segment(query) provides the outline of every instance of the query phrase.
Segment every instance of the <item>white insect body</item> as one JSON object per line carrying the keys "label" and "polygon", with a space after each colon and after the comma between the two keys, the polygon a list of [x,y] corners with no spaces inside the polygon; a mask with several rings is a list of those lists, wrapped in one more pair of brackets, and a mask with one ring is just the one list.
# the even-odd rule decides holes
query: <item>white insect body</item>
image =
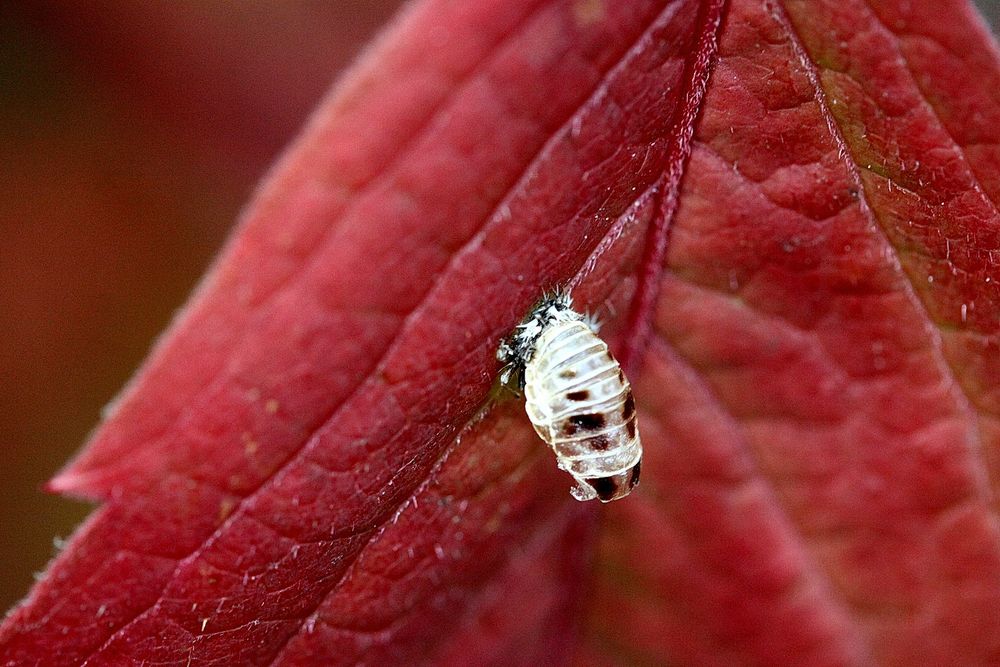
{"label": "white insect body", "polygon": [[557,294],[543,300],[529,315],[512,338],[501,346],[497,356],[509,364],[504,379],[517,372],[524,390],[527,414],[539,436],[554,450],[559,467],[572,475],[578,484],[570,491],[577,500],[599,499],[608,502],[627,496],[639,481],[642,451],[631,388],[618,363],[586,317],[573,311],[568,294]]}

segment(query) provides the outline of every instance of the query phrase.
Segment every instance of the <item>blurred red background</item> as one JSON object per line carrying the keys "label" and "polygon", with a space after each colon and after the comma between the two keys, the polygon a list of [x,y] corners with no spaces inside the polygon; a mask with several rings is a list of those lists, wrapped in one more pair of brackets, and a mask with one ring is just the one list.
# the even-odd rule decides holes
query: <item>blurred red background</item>
{"label": "blurred red background", "polygon": [[242,2],[191,0],[98,0],[86,1],[0,3],[0,222],[4,236],[0,251],[0,452],[0,613],[23,596],[58,544],[89,511],[88,505],[43,494],[39,487],[79,448],[106,403],[120,390],[209,263],[255,185],[335,77],[393,11],[400,0],[344,0],[325,2]]}
{"label": "blurred red background", "polygon": [[[0,508],[0,611],[21,598],[53,552],[53,537],[67,536],[90,507],[41,493],[40,486],[72,455],[98,420],[100,409],[118,392],[203,272],[265,169],[291,137],[332,80],[393,11],[400,0],[357,0],[242,2],[231,0],[45,0],[0,4],[0,221],[3,233],[0,263]],[[1000,0],[980,0],[984,11],[995,20]]]}

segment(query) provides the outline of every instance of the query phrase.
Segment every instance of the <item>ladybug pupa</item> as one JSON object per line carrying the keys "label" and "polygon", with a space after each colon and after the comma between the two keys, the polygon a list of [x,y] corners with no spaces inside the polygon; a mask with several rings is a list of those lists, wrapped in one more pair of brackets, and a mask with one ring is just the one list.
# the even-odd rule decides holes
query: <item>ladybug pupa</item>
{"label": "ladybug pupa", "polygon": [[500,346],[497,353],[498,360],[505,365],[500,381],[509,386],[515,383],[524,393],[527,414],[536,432],[554,450],[559,468],[569,473],[577,481],[570,493],[579,501],[598,499],[606,503],[627,496],[639,481],[642,451],[631,387],[620,366],[596,331],[596,325],[589,317],[574,311],[569,293],[557,292],[543,298]]}

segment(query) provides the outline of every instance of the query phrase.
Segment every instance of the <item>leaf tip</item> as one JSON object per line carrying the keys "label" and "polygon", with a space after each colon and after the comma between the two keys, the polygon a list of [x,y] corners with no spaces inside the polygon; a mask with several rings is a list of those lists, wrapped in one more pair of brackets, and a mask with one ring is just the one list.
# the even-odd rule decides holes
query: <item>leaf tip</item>
{"label": "leaf tip", "polygon": [[88,475],[78,473],[71,468],[61,471],[42,485],[42,491],[56,495],[67,496],[84,500],[103,500],[103,495],[95,489],[93,482]]}

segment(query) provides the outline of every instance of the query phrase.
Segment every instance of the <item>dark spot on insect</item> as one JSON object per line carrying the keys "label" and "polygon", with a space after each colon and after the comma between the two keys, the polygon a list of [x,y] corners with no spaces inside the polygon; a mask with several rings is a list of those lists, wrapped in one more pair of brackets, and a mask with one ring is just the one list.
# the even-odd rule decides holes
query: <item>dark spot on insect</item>
{"label": "dark spot on insect", "polygon": [[640,478],[641,465],[641,461],[639,461],[630,469],[629,477],[627,482],[629,491],[638,485]]}
{"label": "dark spot on insect", "polygon": [[858,200],[859,198],[859,190],[856,188],[849,188],[848,191],[848,196],[853,200]]}
{"label": "dark spot on insect", "polygon": [[580,390],[578,391],[570,392],[566,395],[568,399],[575,401],[583,401],[588,399],[591,393],[587,390]]}
{"label": "dark spot on insect", "polygon": [[635,413],[635,401],[631,391],[629,391],[623,404],[622,415],[623,421],[629,421]]}
{"label": "dark spot on insect", "polygon": [[571,416],[568,421],[575,426],[585,430],[595,430],[605,426],[605,419],[603,415],[599,413],[585,413]]}
{"label": "dark spot on insect", "polygon": [[635,419],[632,419],[626,422],[626,428],[628,435],[630,439],[635,438],[636,434],[636,430]]}
{"label": "dark spot on insect", "polygon": [[623,383],[625,382],[625,377],[623,372],[619,367],[618,373],[618,377],[620,382]]}
{"label": "dark spot on insect", "polygon": [[613,499],[618,490],[618,485],[613,477],[601,477],[603,478],[588,479],[586,480],[594,489],[601,500],[607,501]]}
{"label": "dark spot on insect", "polygon": [[575,378],[577,374],[574,370],[570,369],[566,369],[561,371],[559,375],[563,379],[571,379]]}
{"label": "dark spot on insect", "polygon": [[599,451],[606,451],[612,444],[610,439],[606,436],[599,436],[590,439],[587,441],[592,448],[593,449]]}

